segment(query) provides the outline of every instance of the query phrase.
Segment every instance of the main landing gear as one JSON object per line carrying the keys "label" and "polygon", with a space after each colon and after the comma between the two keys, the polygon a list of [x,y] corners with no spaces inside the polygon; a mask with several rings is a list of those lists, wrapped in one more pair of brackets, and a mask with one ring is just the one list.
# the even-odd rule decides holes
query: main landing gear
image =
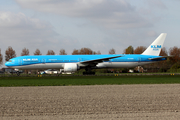
{"label": "main landing gear", "polygon": [[95,72],[90,71],[93,69],[87,67],[87,68],[84,69],[87,71],[83,72],[83,75],[95,75]]}

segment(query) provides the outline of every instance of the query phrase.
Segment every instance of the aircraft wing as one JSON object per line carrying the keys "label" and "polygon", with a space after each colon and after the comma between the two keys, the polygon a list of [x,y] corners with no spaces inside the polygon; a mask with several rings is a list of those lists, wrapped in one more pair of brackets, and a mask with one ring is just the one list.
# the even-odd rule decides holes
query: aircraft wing
{"label": "aircraft wing", "polygon": [[147,58],[150,60],[157,60],[163,58],[173,57],[175,56],[160,56],[162,57],[152,58]]}
{"label": "aircraft wing", "polygon": [[110,57],[97,59],[84,61],[78,63],[83,63],[81,64],[86,63],[90,63],[88,64],[92,63],[96,63],[94,64],[99,63],[100,63],[104,61],[108,61],[110,59],[121,57],[123,56],[113,56],[115,57]]}

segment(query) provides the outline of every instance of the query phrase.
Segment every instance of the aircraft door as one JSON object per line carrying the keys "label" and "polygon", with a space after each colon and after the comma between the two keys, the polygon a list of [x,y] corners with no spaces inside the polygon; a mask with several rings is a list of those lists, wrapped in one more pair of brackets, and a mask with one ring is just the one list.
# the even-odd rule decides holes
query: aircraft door
{"label": "aircraft door", "polygon": [[19,59],[18,61],[19,65],[22,65],[22,59]]}
{"label": "aircraft door", "polygon": [[141,64],[141,57],[140,57],[136,60],[138,60],[137,65],[140,66]]}
{"label": "aircraft door", "polygon": [[109,59],[109,63],[112,63],[112,59]]}
{"label": "aircraft door", "polygon": [[46,59],[44,57],[42,60],[43,65],[44,64],[46,63]]}
{"label": "aircraft door", "polygon": [[141,61],[141,57],[138,58],[138,63],[142,62]]}

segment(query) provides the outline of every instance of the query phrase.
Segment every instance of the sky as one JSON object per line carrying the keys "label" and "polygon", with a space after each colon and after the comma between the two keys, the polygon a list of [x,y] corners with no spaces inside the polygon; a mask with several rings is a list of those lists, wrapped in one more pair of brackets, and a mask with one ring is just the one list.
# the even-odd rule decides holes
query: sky
{"label": "sky", "polygon": [[170,47],[180,47],[179,41],[180,37],[179,30],[180,32],[180,0],[0,0],[0,48],[4,58],[6,49],[10,46],[16,51],[16,55],[20,56],[23,48],[29,49],[31,55],[33,55],[36,49],[40,49],[41,53],[45,55],[48,50],[52,50],[57,54],[59,54],[60,49],[64,49],[70,56],[74,49],[80,49],[86,47],[91,49],[94,51],[99,51],[103,54],[108,54],[110,49],[114,48],[117,54],[122,54],[124,49],[131,45],[135,48],[138,46],[144,46],[148,47],[161,33],[167,33],[167,37],[164,46],[168,51]]}

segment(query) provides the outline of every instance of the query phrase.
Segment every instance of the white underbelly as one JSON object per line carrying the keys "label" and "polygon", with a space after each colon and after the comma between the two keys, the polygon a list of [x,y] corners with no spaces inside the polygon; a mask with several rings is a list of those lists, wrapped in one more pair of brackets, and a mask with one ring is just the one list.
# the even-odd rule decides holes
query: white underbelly
{"label": "white underbelly", "polygon": [[103,62],[105,63],[100,63],[96,66],[99,68],[130,68],[138,66],[141,66],[147,64],[154,63],[152,62]]}
{"label": "white underbelly", "polygon": [[21,69],[62,69],[63,67],[63,63],[43,63],[39,64],[34,64],[28,65],[16,66],[12,68]]}

